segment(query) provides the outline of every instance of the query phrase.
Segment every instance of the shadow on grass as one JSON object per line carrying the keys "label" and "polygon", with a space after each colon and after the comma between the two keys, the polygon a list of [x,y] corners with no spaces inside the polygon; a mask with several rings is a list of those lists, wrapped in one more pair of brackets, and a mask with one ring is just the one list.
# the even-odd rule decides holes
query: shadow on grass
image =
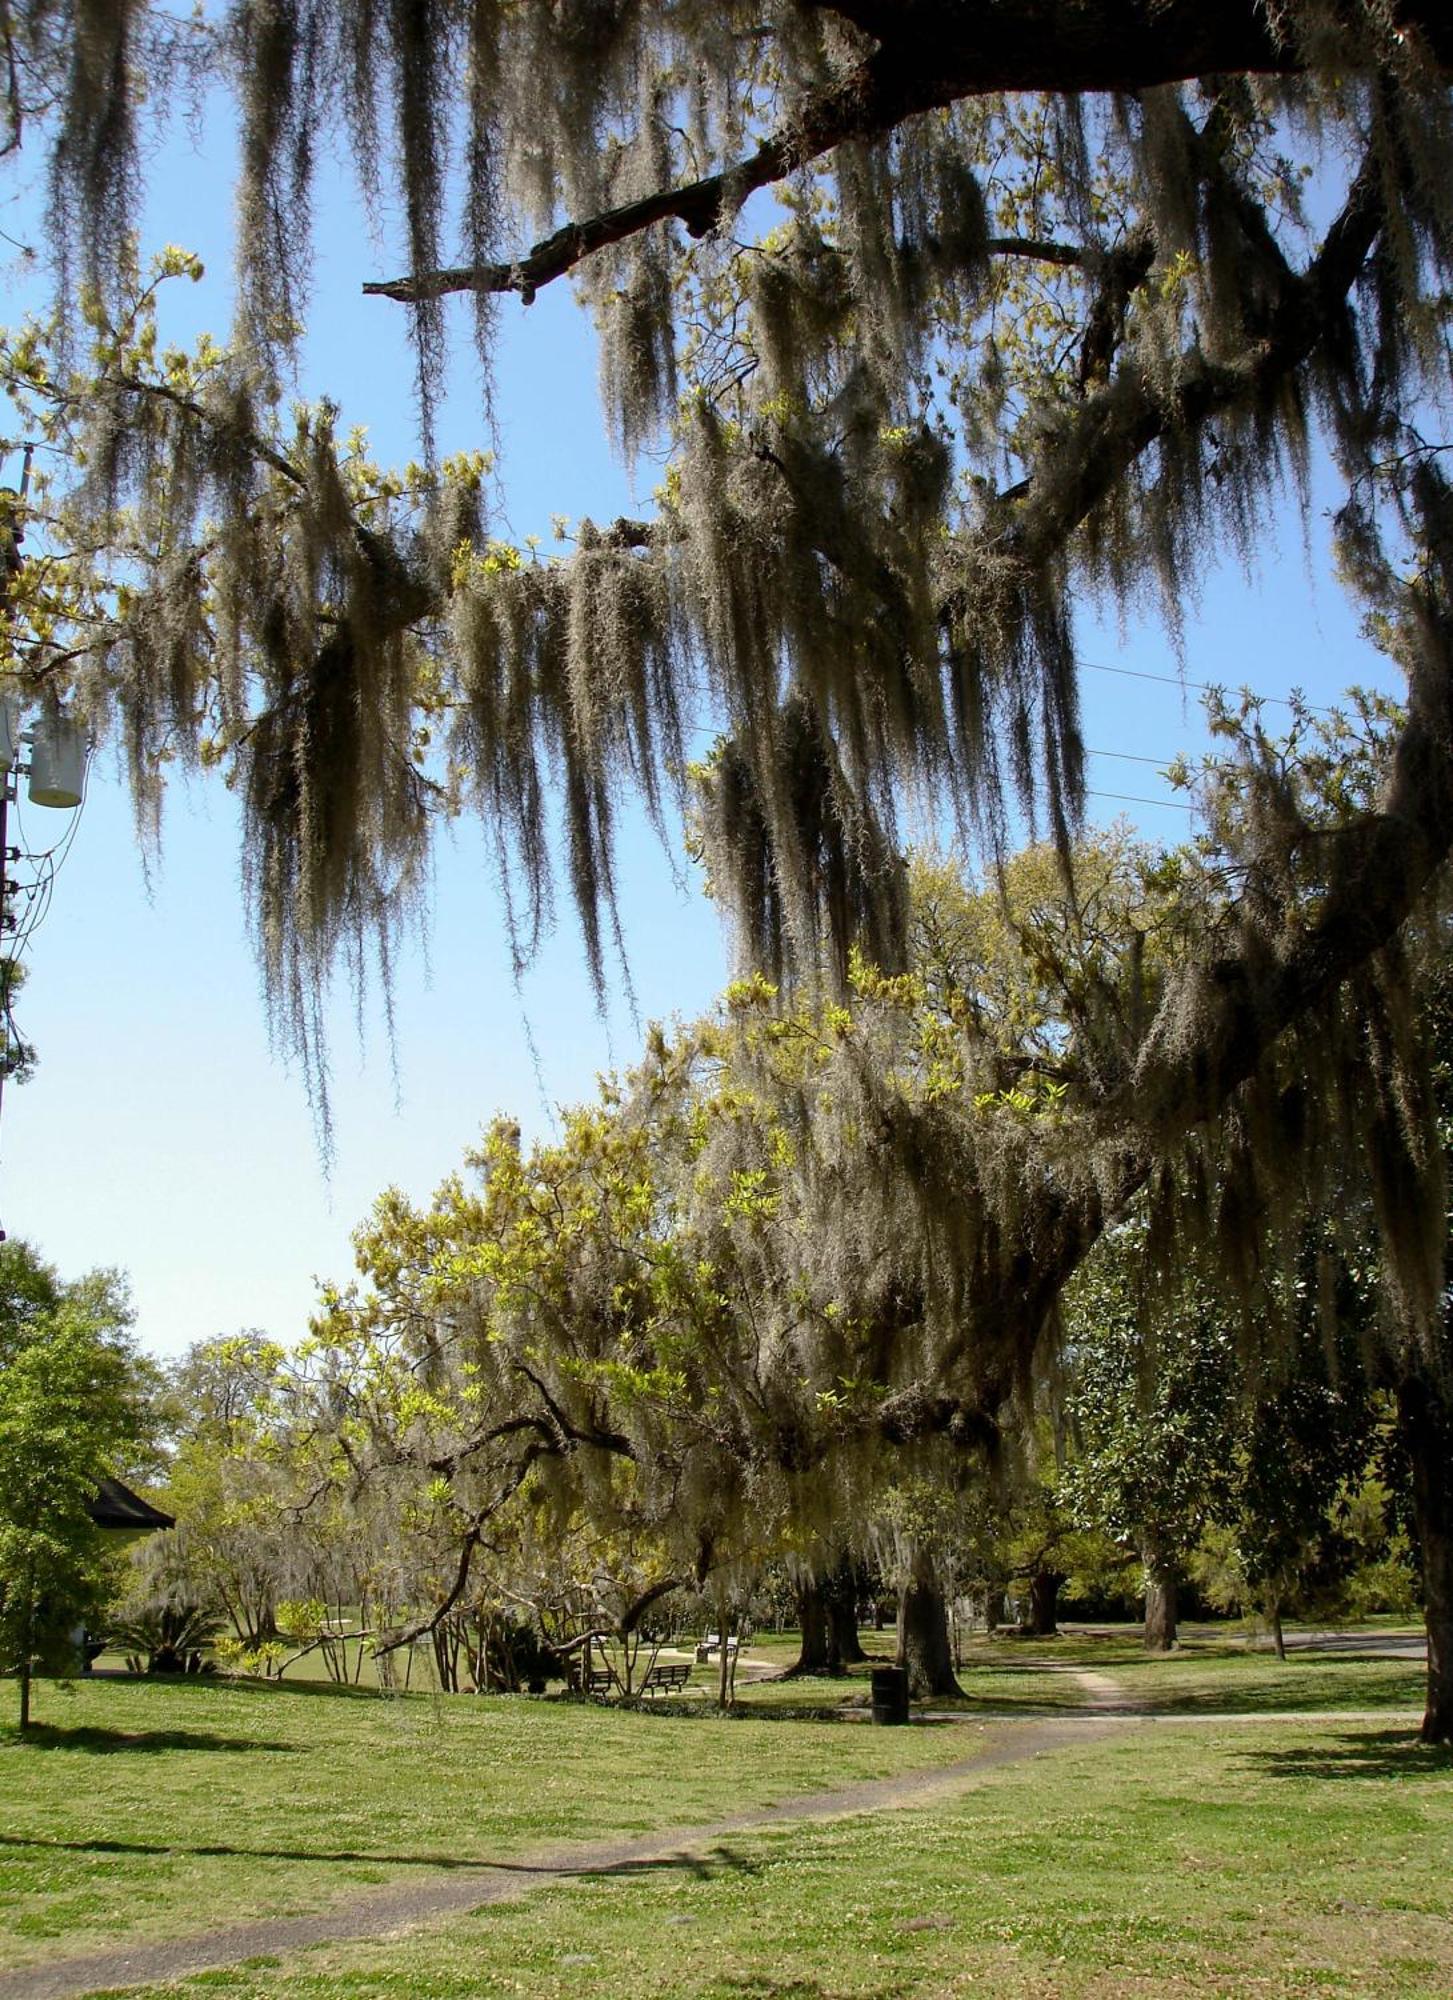
{"label": "shadow on grass", "polygon": [[276,1680],[245,1676],[205,1675],[174,1679],[163,1676],[135,1676],[138,1686],[185,1688],[187,1692],[209,1692],[316,1699],[374,1702],[396,1700],[410,1693],[427,1696],[435,1691],[427,1688],[412,1690],[391,1690],[303,1678]]}
{"label": "shadow on grass", "polygon": [[604,1712],[677,1721],[787,1722],[802,1721],[842,1722],[863,1711],[847,1704],[815,1701],[805,1688],[802,1700],[753,1701],[747,1688],[741,1689],[732,1707],[723,1711],[714,1699],[691,1693],[662,1698],[636,1696],[585,1703],[579,1695],[568,1693],[557,1698],[575,1707],[592,1706]]}
{"label": "shadow on grass", "polygon": [[1241,1753],[1241,1760],[1262,1774],[1299,1779],[1410,1779],[1453,1770],[1453,1746],[1426,1744],[1407,1731],[1386,1729],[1368,1732],[1329,1734],[1325,1739],[1291,1748],[1249,1747]]}
{"label": "shadow on grass", "polygon": [[[722,1990],[744,1996],[744,2000],[833,2000],[843,1990],[837,1985],[829,1986],[814,1978],[804,1976],[781,1979],[770,1973],[755,1973],[721,1975],[720,1984]],[[867,1989],[863,2000],[876,2000],[901,1994],[905,1990],[900,1984]]]}
{"label": "shadow on grass", "polygon": [[[722,1721],[741,1725],[760,1723],[767,1725],[810,1722],[859,1727],[867,1725],[868,1709],[866,1702],[846,1701],[838,1705],[780,1701],[756,1703],[740,1695],[732,1708],[724,1712],[713,1702],[674,1699],[669,1705],[664,1701],[615,1701],[598,1706],[629,1715],[668,1718],[678,1721]],[[910,1727],[917,1728],[952,1728],[954,1720],[945,1716],[913,1714]],[[965,1702],[963,1713],[969,1715],[984,1703]],[[937,1701],[925,1705],[938,1707]]]}
{"label": "shadow on grass", "polygon": [[1203,1680],[1179,1688],[1166,1678],[1124,1684],[1127,1696],[1137,1705],[1157,1714],[1314,1713],[1320,1710],[1362,1709],[1367,1711],[1421,1709],[1426,1691],[1422,1676],[1414,1670],[1404,1682],[1384,1677],[1361,1678],[1343,1662],[1329,1662],[1326,1673],[1300,1664],[1286,1678],[1272,1682],[1230,1673],[1213,1685]]}
{"label": "shadow on grass", "polygon": [[[248,1847],[229,1844],[154,1843],[104,1838],[71,1841],[0,1834],[0,1848],[44,1853],[59,1852],[101,1855],[240,1859],[427,1869],[432,1871],[582,1878],[646,1875],[668,1871],[687,1873],[700,1880],[728,1871],[755,1875],[761,1872],[760,1864],[724,1845],[715,1846],[704,1855],[687,1852],[645,1857],[603,1855],[599,1860],[571,1864],[568,1860],[504,1861],[486,1857],[443,1853],[402,1854],[362,1850],[332,1850],[297,1847]],[[609,1849],[608,1836],[598,1844]]]}
{"label": "shadow on grass", "polygon": [[1221,1714],[1276,1715],[1316,1714],[1320,1712],[1364,1711],[1371,1714],[1381,1710],[1404,1711],[1421,1710],[1423,1699],[1422,1689],[1390,1690],[1345,1688],[1317,1690],[1244,1690],[1238,1699],[1233,1693],[1203,1691],[1170,1698],[1149,1693],[1142,1704],[1148,1712],[1165,1715],[1192,1714],[1213,1717]]}
{"label": "shadow on grass", "polygon": [[[251,1676],[210,1673],[195,1675],[146,1674],[106,1668],[79,1677],[71,1684],[80,1688],[97,1685],[138,1689],[166,1689],[192,1696],[223,1695],[296,1696],[342,1700],[378,1701],[396,1699],[409,1692],[305,1678],[277,1680]],[[434,1690],[422,1687],[411,1692],[428,1695]]]}
{"label": "shadow on grass", "polygon": [[282,1754],[301,1754],[302,1745],[253,1737],[235,1737],[183,1729],[128,1731],[92,1726],[68,1727],[34,1723],[23,1736],[17,1729],[0,1730],[0,1743],[8,1747],[77,1751],[88,1754],[155,1753],[174,1751],[235,1752]]}

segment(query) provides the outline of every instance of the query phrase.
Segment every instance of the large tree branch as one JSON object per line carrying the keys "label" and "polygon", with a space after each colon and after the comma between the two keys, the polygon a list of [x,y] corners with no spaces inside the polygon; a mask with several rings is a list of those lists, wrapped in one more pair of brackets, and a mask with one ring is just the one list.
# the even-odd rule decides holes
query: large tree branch
{"label": "large tree branch", "polygon": [[[1226,74],[1296,74],[1305,66],[1300,48],[1271,31],[1264,7],[1251,0],[1104,0],[1025,0],[1009,8],[990,0],[903,0],[903,4],[832,7],[878,41],[878,47],[834,86],[807,95],[789,118],[752,153],[717,172],[563,225],[517,260],[438,269],[364,284],[363,293],[413,304],[455,292],[519,292],[525,301],[597,252],[667,220],[680,221],[692,236],[705,236],[749,197],[846,142],[881,138],[909,117],[975,97],[1007,92],[1132,92],[1194,78]],[[1440,66],[1453,68],[1453,18],[1439,0],[1405,0],[1395,11],[1399,28],[1418,32]],[[999,237],[988,245],[991,252],[1075,262],[1078,254],[1066,246]]]}
{"label": "large tree branch", "polygon": [[1048,475],[1031,475],[1003,499],[1010,501],[997,552],[1036,565],[1062,550],[1093,509],[1120,483],[1149,448],[1172,431],[1192,432],[1225,409],[1257,405],[1304,366],[1344,313],[1348,296],[1365,265],[1382,220],[1374,166],[1368,161],[1357,176],[1344,207],[1305,273],[1287,286],[1263,336],[1233,362],[1188,356],[1172,402],[1156,391],[1137,366],[1126,366],[1099,392],[1090,396],[1055,434],[1045,458],[1052,461]]}
{"label": "large tree branch", "polygon": [[364,294],[414,302],[457,291],[519,291],[528,304],[540,286],[560,277],[599,250],[625,240],[664,220],[680,220],[692,236],[702,237],[753,194],[848,140],[877,136],[916,112],[951,101],[941,79],[912,74],[902,65],[886,61],[881,50],[834,88],[808,96],[790,122],[764,141],[753,154],[716,173],[565,225],[516,262],[434,271],[363,285]]}
{"label": "large tree branch", "polygon": [[1284,942],[1273,952],[1262,947],[1224,956],[1194,970],[1199,1031],[1192,1039],[1178,1031],[1185,996],[1177,992],[1160,1011],[1130,1078],[1099,1110],[1101,1130],[1136,1133],[1139,1146],[1161,1151],[1197,1124],[1215,1116],[1234,1091],[1251,1077],[1282,1032],[1322,1004],[1349,975],[1390,943],[1426,895],[1453,850],[1453,615],[1420,583],[1422,648],[1412,674],[1408,715],[1398,737],[1382,808],[1328,834],[1318,849],[1325,889],[1314,921],[1288,925]]}

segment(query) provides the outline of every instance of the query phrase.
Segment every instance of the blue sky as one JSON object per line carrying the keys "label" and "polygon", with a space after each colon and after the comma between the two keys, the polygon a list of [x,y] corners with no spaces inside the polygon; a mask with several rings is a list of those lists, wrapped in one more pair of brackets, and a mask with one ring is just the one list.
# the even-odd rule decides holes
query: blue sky
{"label": "blue sky", "polygon": [[[467,822],[440,840],[428,944],[408,941],[399,956],[392,1056],[379,993],[336,993],[330,1016],[336,1151],[326,1177],[302,1083],[273,1057],[237,888],[239,834],[230,796],[217,784],[174,788],[161,864],[147,881],[109,756],[103,751],[45,922],[34,935],[20,1021],[42,1058],[34,1081],[5,1093],[0,1133],[0,1220],[71,1274],[100,1263],[129,1271],[143,1343],[161,1353],[247,1325],[289,1340],[304,1331],[317,1280],[350,1274],[349,1232],[386,1184],[422,1196],[450,1171],[496,1109],[509,1109],[531,1134],[548,1131],[552,1108],[587,1095],[599,1070],[631,1061],[640,1033],[620,990],[601,1020],[569,915],[518,992],[481,833]],[[497,390],[505,532],[548,536],[551,514],[609,519],[647,496],[656,468],[643,468],[641,495],[609,453],[597,398],[593,338],[566,288],[554,285],[529,308],[503,302]],[[1290,515],[1249,583],[1232,560],[1213,566],[1199,605],[1186,607],[1185,679],[1330,700],[1352,681],[1390,684],[1331,579],[1320,517],[1304,554],[1301,523]],[[1128,801],[1169,796],[1156,767],[1203,743],[1199,695],[1174,683],[1180,667],[1161,625],[1149,617],[1124,632],[1086,612],[1079,623],[1086,739],[1092,750],[1090,816],[1102,824],[1124,814],[1156,840],[1184,837],[1184,811]],[[380,459],[405,459],[416,447],[401,309],[359,296],[364,278],[396,274],[398,256],[374,251],[343,186],[325,190],[306,389],[332,394],[348,422],[365,422]],[[701,1012],[729,973],[715,914],[635,815],[625,815],[619,872],[625,934],[641,1021]],[[176,334],[226,329],[230,158],[225,125],[208,119],[198,140],[177,132],[156,164],[142,252],[180,241],[208,260],[208,280],[185,293]],[[464,311],[458,311],[458,357],[441,429],[445,449],[486,442]],[[24,840],[37,846],[60,837],[70,816],[24,809]],[[42,296],[18,263],[8,274],[7,318]],[[0,228],[25,238],[32,213],[22,196],[0,211]]]}

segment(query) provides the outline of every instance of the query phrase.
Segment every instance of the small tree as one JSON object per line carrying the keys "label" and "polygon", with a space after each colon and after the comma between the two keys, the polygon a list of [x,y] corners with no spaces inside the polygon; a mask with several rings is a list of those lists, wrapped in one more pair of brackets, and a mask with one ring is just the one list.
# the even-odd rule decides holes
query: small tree
{"label": "small tree", "polygon": [[224,1611],[242,1648],[253,1653],[278,1639],[277,1601],[290,1592],[310,1596],[314,1579],[302,1574],[308,1553],[297,1523],[285,1512],[287,1411],[278,1386],[282,1349],[253,1329],[196,1343],[170,1371],[163,1411],[169,1441],[168,1504],[178,1518],[177,1530],[142,1558],[152,1599],[173,1606],[214,1604]]}
{"label": "small tree", "polygon": [[102,1535],[91,1519],[90,1506],[101,1477],[135,1468],[149,1429],[150,1375],[132,1348],[125,1292],[115,1274],[98,1273],[66,1286],[21,1243],[0,1248],[0,1562],[0,1667],[19,1676],[21,1731],[29,1728],[32,1678],[37,1666],[60,1660],[68,1633],[98,1611],[110,1588],[110,1567]]}
{"label": "small tree", "polygon": [[1082,1525],[1102,1531],[1141,1555],[1145,1578],[1145,1646],[1150,1651],[1169,1651],[1176,1642],[1178,1585],[1187,1559],[1226,1488],[1234,1440],[1235,1401],[1238,1385],[1236,1346],[1224,1316],[1215,1312],[1192,1283],[1159,1306],[1148,1329],[1136,1297],[1145,1250],[1142,1230],[1132,1224],[1103,1242],[1071,1291],[1071,1350],[1077,1381],[1070,1408],[1080,1447],[1068,1489]]}

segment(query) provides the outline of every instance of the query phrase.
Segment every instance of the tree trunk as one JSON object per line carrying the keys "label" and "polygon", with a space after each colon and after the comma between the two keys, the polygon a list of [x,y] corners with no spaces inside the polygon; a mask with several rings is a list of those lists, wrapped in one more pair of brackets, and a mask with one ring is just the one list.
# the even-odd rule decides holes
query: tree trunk
{"label": "tree trunk", "polygon": [[[19,1729],[23,1735],[30,1727],[32,1677],[36,1614],[33,1560],[27,1560],[24,1582],[24,1601],[25,1610],[19,1664],[19,1688],[20,1698]],[[4,857],[0,854],[0,870],[4,865]]]}
{"label": "tree trunk", "polygon": [[1165,1653],[1174,1649],[1177,1636],[1178,1581],[1175,1568],[1152,1550],[1145,1553],[1145,1603],[1144,1646],[1147,1651]]}
{"label": "tree trunk", "polygon": [[809,1675],[841,1675],[847,1663],[861,1661],[866,1657],[858,1637],[856,1603],[856,1572],[846,1559],[825,1574],[804,1575],[796,1586],[796,1604],[801,1637],[799,1657],[781,1678]]}
{"label": "tree trunk", "polygon": [[867,1656],[859,1640],[857,1613],[859,1576],[856,1567],[845,1559],[829,1576],[824,1587],[824,1600],[827,1620],[829,1652],[837,1663],[830,1671],[837,1672],[849,1665],[862,1662]]}
{"label": "tree trunk", "polygon": [[1031,1575],[1029,1585],[1029,1606],[1024,1630],[1032,1636],[1048,1637],[1057,1635],[1057,1604],[1059,1591],[1065,1579],[1062,1574],[1051,1570],[1037,1570]]}
{"label": "tree trunk", "polygon": [[1283,1662],[1287,1657],[1280,1600],[1278,1596],[1271,1600],[1268,1614],[1276,1658]]}
{"label": "tree trunk", "polygon": [[817,1575],[804,1575],[796,1587],[796,1600],[801,1642],[798,1658],[786,1672],[784,1678],[812,1675],[835,1674],[841,1672],[841,1660],[833,1652],[833,1635],[826,1585]]}
{"label": "tree trunk", "polygon": [[1425,1714],[1420,1733],[1423,1741],[1435,1743],[1453,1742],[1453,1408],[1446,1390],[1427,1372],[1413,1367],[1397,1384],[1399,1437],[1411,1467],[1414,1521],[1420,1548],[1427,1647],[1427,1689]]}
{"label": "tree trunk", "polygon": [[900,1594],[897,1628],[897,1663],[908,1670],[910,1695],[917,1697],[962,1695],[954,1673],[948,1628],[946,1603],[929,1557],[917,1556],[910,1577]]}

